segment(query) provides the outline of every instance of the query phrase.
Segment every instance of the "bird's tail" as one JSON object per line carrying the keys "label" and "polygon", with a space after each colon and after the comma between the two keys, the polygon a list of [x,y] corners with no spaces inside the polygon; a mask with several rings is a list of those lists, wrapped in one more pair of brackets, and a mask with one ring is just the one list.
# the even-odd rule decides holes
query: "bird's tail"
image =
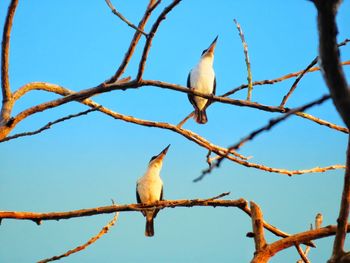
{"label": "bird's tail", "polygon": [[146,216],[146,221],[145,236],[150,237],[154,236],[154,220],[153,215],[151,218],[147,218]]}
{"label": "bird's tail", "polygon": [[204,124],[208,122],[206,112],[205,110],[197,110],[196,108],[194,118],[196,122],[200,124]]}

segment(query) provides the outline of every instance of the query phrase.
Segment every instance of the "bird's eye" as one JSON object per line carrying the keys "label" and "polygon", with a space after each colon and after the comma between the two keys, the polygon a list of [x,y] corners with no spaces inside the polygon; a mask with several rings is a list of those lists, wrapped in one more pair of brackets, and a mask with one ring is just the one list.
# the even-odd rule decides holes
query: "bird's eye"
{"label": "bird's eye", "polygon": [[151,162],[158,156],[154,156],[150,159],[150,163]]}
{"label": "bird's eye", "polygon": [[206,54],[207,49],[205,49],[202,53],[202,56],[205,52]]}

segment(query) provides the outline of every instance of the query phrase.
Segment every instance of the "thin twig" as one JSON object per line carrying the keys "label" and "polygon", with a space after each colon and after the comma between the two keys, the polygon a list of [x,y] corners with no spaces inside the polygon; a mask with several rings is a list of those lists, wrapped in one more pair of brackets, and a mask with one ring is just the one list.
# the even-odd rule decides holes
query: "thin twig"
{"label": "thin twig", "polygon": [[251,99],[252,92],[253,88],[252,77],[250,61],[248,51],[248,46],[245,40],[244,34],[242,29],[240,25],[237,21],[238,20],[234,19],[234,23],[235,23],[239,33],[239,35],[241,39],[243,47],[245,57],[245,61],[247,69],[247,73],[248,89],[247,100],[250,101]]}
{"label": "thin twig", "polygon": [[60,255],[45,259],[39,261],[38,263],[45,263],[61,259],[62,258],[70,256],[70,255],[78,252],[85,249],[89,246],[94,243],[99,239],[105,234],[109,231],[110,228],[114,225],[118,218],[119,214],[119,212],[117,212],[111,221],[105,226],[102,229],[97,235],[89,239],[86,243],[68,251],[65,253]]}
{"label": "thin twig", "polygon": [[[315,68],[312,67],[317,64],[319,56],[318,58],[318,56],[314,58],[314,59],[300,74],[294,82],[289,91],[284,97],[280,105],[280,107],[285,107],[285,105],[287,101],[296,88],[301,79],[306,73],[312,69],[321,69],[317,67]],[[345,39],[345,40],[337,45],[339,47],[346,45],[350,40],[349,39]],[[342,63],[342,65],[346,65],[349,64],[350,61],[345,61],[347,62]]]}
{"label": "thin twig", "polygon": [[110,0],[105,0],[110,9],[111,9],[112,13],[116,15],[117,16],[130,27],[134,29],[142,34],[147,37],[147,34],[141,29],[136,26],[127,19],[118,11],[116,9],[113,5]]}
{"label": "thin twig", "polygon": [[154,36],[158,29],[161,22],[165,19],[167,14],[178,4],[182,1],[180,0],[174,0],[171,4],[164,8],[164,9],[158,17],[154,24],[153,25],[147,38],[143,51],[141,59],[139,63],[139,67],[138,72],[136,79],[139,82],[142,78],[145,67],[146,62],[150,49]]}
{"label": "thin twig", "polygon": [[[290,73],[281,77],[275,79],[269,80],[256,81],[251,84],[254,86],[256,86],[270,84],[270,85],[279,82],[295,77],[297,77],[305,71],[305,69],[294,73]],[[243,84],[221,95],[222,97],[226,97],[231,95],[241,90],[248,88],[248,84]],[[350,39],[345,39],[345,40],[341,42],[336,46],[341,47],[347,45],[350,41]],[[313,72],[318,71],[321,69],[318,67],[312,67],[307,71],[303,74],[305,74]],[[350,60],[340,63],[343,65],[350,65]]]}
{"label": "thin twig", "polygon": [[[300,107],[295,108],[291,110],[287,113],[277,118],[273,119],[270,120],[266,125],[261,128],[254,131],[237,143],[235,145],[228,147],[228,152],[231,150],[238,150],[244,143],[253,139],[259,134],[263,132],[264,131],[270,130],[275,125],[291,116],[297,112],[303,111],[313,106],[320,104],[328,99],[329,99],[329,95],[324,95],[319,99],[307,104]],[[226,156],[222,155],[217,159],[215,163],[210,166],[209,168],[205,169],[199,177],[194,180],[197,181],[201,180],[214,169],[220,166],[221,163]],[[318,168],[315,168],[314,172],[319,171],[323,171]],[[346,168],[344,167],[346,166],[342,165],[338,167]],[[287,174],[291,176],[293,174]],[[327,170],[322,170],[325,171]]]}
{"label": "thin twig", "polygon": [[194,111],[193,111],[183,119],[177,126],[177,127],[181,128],[190,118],[194,116]]}
{"label": "thin twig", "polygon": [[40,133],[51,128],[52,126],[61,122],[84,115],[86,115],[90,113],[98,110],[101,106],[100,107],[88,109],[89,110],[84,111],[74,114],[69,115],[58,119],[54,121],[48,123],[39,129],[34,131],[30,132],[19,133],[12,136],[9,136],[5,138],[0,140],[0,143],[3,142],[18,138],[20,137],[29,136],[35,135]]}
{"label": "thin twig", "polygon": [[318,57],[316,57],[302,72],[296,79],[292,85],[289,91],[288,92],[283,98],[282,103],[281,101],[280,107],[285,107],[285,105],[287,101],[292,94],[296,88],[298,84],[303,77],[306,73],[307,72],[315,65],[316,65],[318,61]]}
{"label": "thin twig", "polygon": [[[128,49],[117,71],[116,72],[109,80],[105,81],[105,83],[115,83],[122,75],[125,71],[133,54],[140,39],[142,34],[138,31],[136,31],[131,41]],[[153,10],[160,4],[161,0],[156,1],[154,0],[149,0],[149,3],[146,9],[145,13],[143,17],[139,23],[137,28],[141,30],[144,30],[145,26],[151,15]]]}
{"label": "thin twig", "polygon": [[[299,244],[296,244],[295,246],[301,258],[302,263],[302,262],[307,263],[311,263],[308,259],[306,255]],[[300,261],[296,262],[299,263]]]}
{"label": "thin twig", "polygon": [[303,106],[292,109],[286,113],[281,116],[278,117],[270,120],[266,125],[261,128],[254,131],[244,138],[241,141],[234,145],[228,148],[230,150],[237,150],[247,142],[253,140],[256,136],[265,131],[267,131],[279,123],[285,120],[291,116],[298,112],[302,112],[316,105],[319,105],[326,101],[330,98],[330,95],[323,95],[322,97],[314,101],[304,105]]}

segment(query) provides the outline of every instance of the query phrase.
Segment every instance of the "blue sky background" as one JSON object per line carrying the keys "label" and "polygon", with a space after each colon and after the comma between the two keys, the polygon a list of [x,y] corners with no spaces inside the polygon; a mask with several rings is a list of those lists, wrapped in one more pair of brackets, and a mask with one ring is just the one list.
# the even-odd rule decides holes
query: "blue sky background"
{"label": "blue sky background", "polygon": [[[308,229],[318,211],[323,213],[325,225],[336,223],[342,184],[342,170],[318,174],[308,174],[291,177],[249,169],[228,161],[198,184],[191,181],[206,167],[205,158],[206,150],[178,135],[169,131],[143,127],[116,120],[98,113],[65,122],[39,135],[6,142],[0,145],[0,210],[37,211],[63,211],[109,205],[111,197],[120,204],[135,202],[135,182],[143,173],[150,158],[171,143],[162,171],[166,199],[207,198],[229,190],[231,199],[243,198],[257,202],[262,208],[266,220],[287,232],[294,233]],[[254,80],[272,79],[304,68],[317,54],[316,10],[310,1],[215,1],[184,1],[167,16],[154,39],[147,63],[144,78],[160,80],[185,85],[188,72],[197,62],[202,51],[219,34],[214,66],[217,76],[217,93],[221,94],[246,82],[246,69],[242,47],[233,19],[237,19],[243,28],[248,44]],[[76,91],[94,86],[113,75],[125,53],[134,31],[112,14],[104,1],[45,1],[20,1],[15,18],[11,39],[10,78],[12,90],[32,81],[43,81],[58,84]],[[244,236],[252,229],[250,219],[238,209],[217,208],[165,209],[156,218],[154,239],[144,237],[144,217],[138,213],[121,213],[116,226],[106,235],[86,250],[63,260],[70,262],[249,262],[254,253],[254,242]],[[297,117],[293,117],[242,147],[241,154],[254,157],[251,161],[279,168],[300,169],[344,163],[346,135]],[[83,243],[98,232],[111,219],[112,214],[54,222],[44,222],[40,227],[31,222],[4,220],[0,228],[0,262],[32,262],[61,253]],[[177,123],[192,110],[186,94],[152,87],[145,87],[138,90],[112,92],[93,98],[98,102],[118,112],[145,119]],[[192,119],[184,125],[220,146],[231,145],[277,115],[252,109],[214,103],[208,110],[209,124],[199,126]],[[304,77],[286,106],[295,108],[328,92],[320,73],[316,72]],[[20,123],[13,133],[35,130],[50,121],[87,108],[77,103],[72,103],[35,115]],[[254,88],[252,100],[269,105],[278,105],[294,80],[289,80],[272,86],[262,86]],[[136,24],[143,14],[147,1],[113,1],[118,10]],[[35,104],[56,98],[56,95],[40,92],[32,92],[17,102],[13,114]],[[318,248],[310,251],[310,261],[324,263],[331,253],[333,238],[316,241]],[[345,1],[341,7],[338,18],[340,42],[350,37],[349,1]],[[343,125],[331,102],[307,111],[316,116]],[[270,262],[296,262],[298,256],[295,249],[289,249],[275,256]],[[135,76],[144,41],[142,40],[125,74]],[[170,1],[163,1],[148,23],[147,32],[157,16]],[[2,29],[9,0],[0,2]],[[341,48],[342,60],[350,59],[350,46]],[[234,94],[233,98],[245,98],[246,92]],[[268,242],[273,242],[277,238],[266,232]],[[345,67],[346,76],[350,79],[350,69]]]}

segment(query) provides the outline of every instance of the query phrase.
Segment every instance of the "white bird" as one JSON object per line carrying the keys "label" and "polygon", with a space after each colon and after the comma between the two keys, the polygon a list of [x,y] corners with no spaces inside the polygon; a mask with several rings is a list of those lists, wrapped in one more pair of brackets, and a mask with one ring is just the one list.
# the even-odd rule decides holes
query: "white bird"
{"label": "white bird", "polygon": [[[170,143],[161,153],[157,155],[152,157],[148,165],[148,167],[145,173],[142,177],[137,180],[136,191],[137,203],[148,203],[163,200],[163,183],[160,176],[160,172],[162,167],[163,160],[170,146]],[[150,237],[154,235],[154,219],[159,211],[159,209],[150,208],[141,212],[146,218],[145,237],[146,236]]]}
{"label": "white bird", "polygon": [[315,228],[318,229],[322,227],[323,217],[321,213],[319,213],[316,215],[315,222]]}
{"label": "white bird", "polygon": [[[200,59],[198,63],[190,72],[188,76],[187,82],[187,86],[192,90],[207,94],[211,94],[215,95],[216,87],[216,80],[215,73],[213,67],[214,56],[214,52],[218,36],[217,36],[211,44],[208,49],[204,50]],[[206,108],[210,105],[211,101],[205,98],[191,95],[193,94],[188,94],[188,97],[195,110],[194,114],[194,118],[198,124],[205,124],[207,121]]]}

